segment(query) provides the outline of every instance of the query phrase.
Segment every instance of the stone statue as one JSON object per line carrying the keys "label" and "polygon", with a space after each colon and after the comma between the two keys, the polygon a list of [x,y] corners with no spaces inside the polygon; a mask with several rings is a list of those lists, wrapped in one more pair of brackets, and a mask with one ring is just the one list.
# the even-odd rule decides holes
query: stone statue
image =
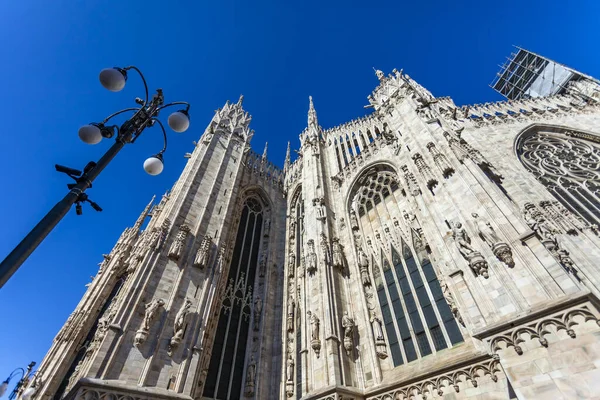
{"label": "stone statue", "polygon": [[294,216],[290,216],[290,239],[294,239],[295,238],[297,222],[296,223],[296,219]]}
{"label": "stone statue", "polygon": [[210,251],[212,242],[212,238],[208,235],[205,235],[198,250],[194,260],[194,266],[203,269],[208,265],[210,257]]}
{"label": "stone statue", "polygon": [[464,327],[465,325],[460,313],[453,296],[448,287],[446,283],[440,278],[439,282],[445,299],[448,305],[456,320]]}
{"label": "stone statue", "polygon": [[260,323],[263,305],[262,300],[260,296],[257,296],[254,302],[254,330],[257,331],[259,330]]}
{"label": "stone statue", "polygon": [[357,231],[359,228],[357,217],[355,212],[352,208],[350,211],[350,221],[351,229]]}
{"label": "stone statue", "polygon": [[501,242],[501,240],[489,222],[479,217],[478,213],[472,213],[472,217],[475,218],[478,232],[487,244],[491,247],[495,244]]}
{"label": "stone statue", "polygon": [[307,241],[308,249],[308,250],[306,258],[307,258],[307,268],[306,268],[310,275],[317,271],[317,256],[315,252],[314,245],[314,241],[315,240],[311,239]]}
{"label": "stone statue", "polygon": [[169,258],[174,259],[172,260],[178,261],[183,251],[187,237],[188,233],[190,232],[190,228],[184,224],[180,226],[180,227],[176,237],[170,249],[168,254]]}
{"label": "stone statue", "polygon": [[353,333],[355,325],[354,320],[350,318],[346,310],[342,319],[342,326],[344,329],[344,346],[347,356],[351,354],[353,342]]}
{"label": "stone statue", "polygon": [[289,297],[287,305],[287,331],[289,332],[293,332],[294,330],[294,321],[295,305],[294,300],[290,297]]}
{"label": "stone statue", "polygon": [[555,229],[552,228],[542,214],[536,207],[533,203],[525,203],[523,213],[523,217],[528,225],[535,233],[539,235],[541,239],[555,241]]}
{"label": "stone statue", "polygon": [[320,321],[318,317],[313,313],[312,312],[310,317],[311,331],[311,340],[316,341],[314,340],[319,340],[319,329]]}
{"label": "stone statue", "polygon": [[463,257],[467,258],[476,251],[471,245],[471,241],[468,235],[460,222],[454,222],[452,230],[452,237],[459,251]]}
{"label": "stone statue", "polygon": [[171,357],[173,352],[177,348],[183,338],[184,331],[185,325],[185,320],[189,312],[189,310],[192,304],[191,300],[186,299],[182,307],[176,315],[174,323],[174,335],[171,339],[168,347],[167,352]]}
{"label": "stone statue", "polygon": [[291,354],[288,355],[286,373],[287,377],[287,381],[293,381],[294,375],[294,367],[295,365]]}
{"label": "stone statue", "polygon": [[476,213],[471,213],[476,222],[477,229],[479,234],[490,247],[496,257],[510,267],[514,267],[514,261],[512,256],[512,252],[509,245],[501,240],[489,222],[484,220]]}
{"label": "stone statue", "polygon": [[488,269],[488,264],[483,256],[471,246],[470,238],[460,222],[455,222],[452,226],[452,237],[456,246],[460,253],[468,262],[470,267],[476,275],[480,275],[487,279],[489,278]]}
{"label": "stone statue", "polygon": [[264,223],[264,227],[263,232],[264,230],[263,236],[268,238],[270,230],[271,222],[269,218],[267,218]]}
{"label": "stone statue", "polygon": [[376,352],[379,358],[384,359],[388,357],[386,344],[385,339],[382,328],[382,321],[373,313],[370,321],[372,325],[373,333],[375,338]]}
{"label": "stone statue", "polygon": [[266,272],[266,269],[268,258],[267,250],[265,249],[264,249],[261,255],[261,258],[259,264],[259,277],[264,277]]}
{"label": "stone statue", "polygon": [[311,326],[311,346],[315,353],[318,359],[320,356],[321,343],[319,337],[319,332],[320,320],[315,314],[308,311],[307,314],[308,314]]}
{"label": "stone statue", "polygon": [[254,395],[255,380],[256,374],[256,364],[253,356],[251,356],[247,369],[246,378],[245,396],[250,397]]}
{"label": "stone statue", "polygon": [[295,255],[292,250],[291,252],[290,250],[288,257],[288,277],[294,277],[295,270],[296,266],[296,260]]}
{"label": "stone statue", "polygon": [[342,271],[344,266],[343,261],[343,252],[342,247],[338,238],[334,238],[332,242],[332,265]]}
{"label": "stone statue", "polygon": [[321,232],[320,237],[321,235],[321,239],[320,244],[323,257],[323,264],[326,266],[330,264],[330,253],[329,246],[327,238],[324,233]]}
{"label": "stone statue", "polygon": [[134,340],[134,345],[137,346],[141,345],[147,338],[148,333],[150,329],[150,325],[156,316],[158,311],[160,307],[164,306],[165,302],[161,299],[154,299],[149,303],[145,305],[145,313],[141,328],[137,331]]}
{"label": "stone statue", "polygon": [[369,266],[369,260],[367,254],[363,251],[362,247],[359,246],[357,250],[358,255],[357,256],[358,260],[358,264],[361,277],[362,284],[365,286],[370,286],[371,282],[368,270]]}

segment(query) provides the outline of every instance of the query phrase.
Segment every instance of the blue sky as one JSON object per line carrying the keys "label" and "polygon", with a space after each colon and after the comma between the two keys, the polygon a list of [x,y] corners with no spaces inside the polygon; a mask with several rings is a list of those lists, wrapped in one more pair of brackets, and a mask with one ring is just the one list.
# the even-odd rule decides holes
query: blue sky
{"label": "blue sky", "polygon": [[244,93],[244,106],[253,116],[253,148],[260,153],[268,140],[270,160],[282,166],[288,139],[297,148],[299,134],[305,126],[309,95],[313,96],[321,126],[331,127],[365,114],[368,93],[377,85],[372,66],[387,72],[399,67],[438,96],[452,96],[458,105],[501,99],[488,85],[514,43],[600,78],[599,36],[600,2],[544,0],[488,2],[480,1],[420,1],[402,2],[304,1],[300,2],[234,1],[27,1],[0,1],[0,76],[2,80],[0,170],[4,195],[0,197],[0,257],[4,257],[50,208],[66,193],[67,177],[53,171],[55,162],[80,169],[90,160],[96,160],[111,143],[88,146],[78,141],[77,130],[80,125],[101,119],[119,109],[133,106],[133,98],[143,95],[141,83],[132,74],[123,93],[109,93],[99,85],[97,74],[103,67],[137,65],[145,74],[151,90],[163,88],[167,101],[184,100],[191,102],[191,129],[183,134],[170,133],[164,173],[156,178],[146,175],[141,167],[145,158],[161,149],[162,141],[158,128],[148,130],[135,145],[126,147],[87,192],[105,211],[97,213],[87,206],[79,217],[72,210],[0,292],[3,321],[0,331],[0,380],[16,367],[24,367],[31,359],[40,362],[56,334],[85,291],[85,285],[96,272],[102,253],[108,253],[124,228],[131,225],[153,194],[163,194],[177,179],[185,164],[184,153],[193,150],[192,140],[198,140],[216,108]]}

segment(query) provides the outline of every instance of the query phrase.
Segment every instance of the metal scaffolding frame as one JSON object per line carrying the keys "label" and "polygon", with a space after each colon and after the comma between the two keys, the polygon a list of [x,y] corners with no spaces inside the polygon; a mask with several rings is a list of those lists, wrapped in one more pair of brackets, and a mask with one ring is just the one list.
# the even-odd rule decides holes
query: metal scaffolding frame
{"label": "metal scaffolding frame", "polygon": [[[513,100],[518,100],[524,98],[544,96],[565,93],[570,89],[568,84],[571,82],[586,79],[600,84],[598,80],[577,71],[564,65],[517,46],[513,46],[518,50],[512,53],[500,67],[499,71],[489,86],[508,99]],[[546,89],[543,93],[532,93],[531,89],[534,84],[539,84],[550,83],[545,85]],[[551,82],[544,82],[548,77],[544,75],[548,68],[551,68]],[[557,78],[557,71],[563,75]],[[565,79],[564,73],[569,72]]]}

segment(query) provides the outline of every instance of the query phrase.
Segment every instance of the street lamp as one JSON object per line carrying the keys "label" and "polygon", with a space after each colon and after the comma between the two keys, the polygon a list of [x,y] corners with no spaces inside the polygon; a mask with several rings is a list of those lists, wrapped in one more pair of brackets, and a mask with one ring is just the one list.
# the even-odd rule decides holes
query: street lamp
{"label": "street lamp", "polygon": [[[6,380],[1,383],[0,388],[0,398],[6,393],[9,384],[12,379],[19,373],[21,373],[21,378],[9,396],[9,400],[14,400],[17,395],[21,389],[25,385],[29,382],[30,375],[32,368],[37,364],[32,361],[27,367],[26,369],[20,368],[13,370]],[[24,400],[28,400],[35,391],[34,388],[33,391],[30,391],[28,398]]]}
{"label": "street lamp", "polygon": [[[85,191],[91,187],[94,180],[125,145],[136,141],[146,128],[158,125],[161,129],[164,141],[163,149],[158,153],[146,159],[143,165],[145,171],[151,175],[159,175],[164,167],[163,155],[167,147],[167,136],[164,126],[157,117],[164,108],[178,105],[184,107],[168,116],[168,124],[173,131],[180,133],[187,130],[190,123],[189,112],[190,104],[182,101],[165,104],[162,89],[158,89],[150,100],[146,81],[140,70],[135,65],[124,68],[108,68],[101,71],[99,77],[100,83],[110,91],[117,92],[123,89],[127,80],[128,71],[133,70],[141,77],[145,91],[145,99],[137,98],[135,100],[139,107],[126,108],[110,115],[101,122],[88,124],[81,127],[78,132],[80,139],[87,144],[97,144],[104,138],[109,139],[116,135],[115,142],[97,162],[89,162],[82,171],[58,165],[55,166],[56,170],[71,177],[75,182],[67,185],[69,193],[51,209],[46,215],[0,264],[0,289],[67,213],[74,203],[76,207],[76,213],[81,216],[83,203],[88,203],[97,211],[102,211],[99,205],[89,199]],[[134,114],[120,126],[107,124],[112,118],[127,112]]]}

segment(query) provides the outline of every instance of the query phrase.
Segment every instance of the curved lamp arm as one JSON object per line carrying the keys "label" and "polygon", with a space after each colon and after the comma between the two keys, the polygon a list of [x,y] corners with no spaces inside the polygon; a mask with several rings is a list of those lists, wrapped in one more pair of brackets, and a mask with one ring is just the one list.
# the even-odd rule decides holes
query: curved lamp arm
{"label": "curved lamp arm", "polygon": [[144,106],[148,101],[148,87],[145,79],[142,73],[137,67],[133,66],[127,66],[129,67],[125,67],[124,70],[130,70],[132,69],[136,71],[140,76],[143,82],[145,90],[145,97]]}
{"label": "curved lamp arm", "polygon": [[162,106],[157,109],[157,111],[159,111],[165,108],[176,105],[185,105],[186,107],[186,111],[189,111],[190,105],[188,102],[178,101],[177,102],[173,102]]}
{"label": "curved lamp arm", "polygon": [[102,122],[102,124],[104,124],[114,117],[121,114],[125,112],[132,111],[139,111],[140,109],[141,108],[137,108],[133,107],[134,108],[127,108],[114,113],[105,118]]}

